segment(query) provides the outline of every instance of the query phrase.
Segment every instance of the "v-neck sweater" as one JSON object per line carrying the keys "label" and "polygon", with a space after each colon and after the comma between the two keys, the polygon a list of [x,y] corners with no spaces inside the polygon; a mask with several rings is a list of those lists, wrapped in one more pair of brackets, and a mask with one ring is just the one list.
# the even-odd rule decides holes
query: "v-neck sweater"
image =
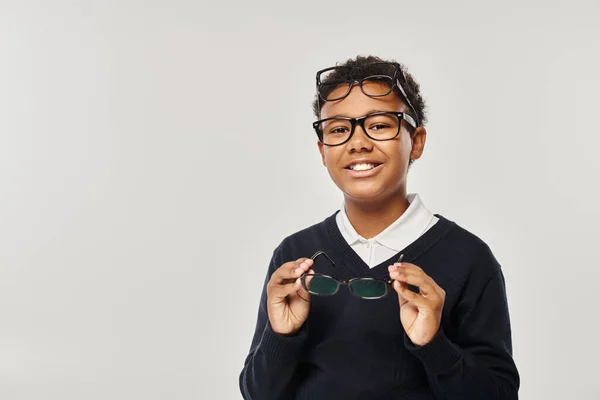
{"label": "v-neck sweater", "polygon": [[[489,246],[478,237],[441,215],[435,214],[439,221],[420,237],[391,258],[371,268],[360,258],[343,237],[335,220],[338,211],[323,221],[286,237],[274,250],[264,283],[253,340],[239,379],[241,393],[246,400],[295,400],[460,399],[518,399],[519,375],[512,356],[511,328],[503,272]],[[413,345],[400,323],[399,301],[395,291],[380,299],[368,300],[355,297],[344,287],[336,295],[324,297],[311,295],[309,317],[299,331],[290,336],[278,335],[270,326],[266,305],[266,285],[274,271],[286,262],[309,256],[322,250],[334,261],[335,266],[319,257],[311,269],[345,281],[355,277],[389,278],[387,267],[395,262],[399,254],[404,254],[403,262],[416,264],[446,292],[440,329],[430,342],[422,346]]]}

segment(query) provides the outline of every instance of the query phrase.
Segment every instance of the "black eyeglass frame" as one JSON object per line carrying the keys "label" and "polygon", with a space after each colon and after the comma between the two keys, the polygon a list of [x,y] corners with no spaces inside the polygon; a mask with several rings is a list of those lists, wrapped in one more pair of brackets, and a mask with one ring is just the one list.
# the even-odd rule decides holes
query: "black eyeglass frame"
{"label": "black eyeglass frame", "polygon": [[[313,123],[313,128],[317,135],[320,142],[324,145],[332,147],[342,145],[346,143],[351,139],[355,132],[357,123],[362,128],[364,133],[372,140],[381,141],[393,140],[397,137],[401,130],[401,123],[403,119],[414,129],[416,129],[416,122],[412,116],[404,112],[384,111],[379,111],[360,117],[355,118],[345,117],[332,117],[318,120]],[[393,137],[385,139],[380,139],[372,137],[365,128],[364,123],[367,118],[379,115],[387,115],[386,114],[395,115],[398,119],[398,130]],[[347,139],[337,144],[324,144],[323,133],[319,126],[323,123],[332,120],[343,120],[351,122],[351,132]]]}
{"label": "black eyeglass frame", "polygon": [[[385,96],[392,92],[395,86],[401,91],[402,98],[413,112],[417,127],[421,125],[416,110],[410,101],[402,84],[407,85],[406,77],[399,63],[393,62],[377,62],[366,65],[365,67],[369,67],[381,65],[389,65],[394,67],[394,76],[382,75],[381,74],[368,76],[359,80],[343,80],[328,82],[321,82],[321,74],[332,70],[344,68],[351,69],[354,67],[334,66],[317,71],[316,78],[317,93],[319,100],[319,112],[321,107],[321,99],[323,102],[330,101],[336,101],[344,98],[349,94],[354,84],[358,84],[364,94],[370,97],[380,97]],[[391,80],[391,85],[389,91],[384,94],[371,95],[365,92],[362,85],[365,80],[381,79],[379,78],[387,78]],[[334,99],[324,99],[321,93],[321,88],[325,85],[343,84],[341,83],[349,83],[347,92],[343,95]]]}
{"label": "black eyeglass frame", "polygon": [[[333,296],[338,293],[341,286],[343,285],[347,285],[350,292],[353,296],[366,300],[373,300],[380,299],[388,295],[392,289],[392,280],[388,279],[380,278],[357,277],[349,280],[340,280],[328,275],[317,273],[311,274],[305,273],[300,277],[303,288],[312,295],[323,297]],[[351,284],[357,281],[380,281],[386,283],[385,292],[383,295],[375,297],[364,297],[357,294],[352,290]],[[306,277],[315,276],[328,278],[338,283],[335,292],[328,294],[322,294],[311,292],[306,283]],[[332,259],[323,251],[318,251],[310,258],[314,261],[317,257],[322,255],[328,259],[335,268],[335,265]],[[400,263],[405,255],[401,254],[395,263]]]}

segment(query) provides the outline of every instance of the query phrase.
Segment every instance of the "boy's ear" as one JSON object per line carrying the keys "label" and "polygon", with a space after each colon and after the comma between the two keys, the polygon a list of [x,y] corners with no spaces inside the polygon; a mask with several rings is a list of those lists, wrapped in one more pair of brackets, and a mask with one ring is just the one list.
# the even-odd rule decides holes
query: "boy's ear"
{"label": "boy's ear", "polygon": [[321,155],[323,165],[326,167],[326,163],[324,153],[324,145],[319,141],[317,141],[318,148]]}
{"label": "boy's ear", "polygon": [[410,160],[417,160],[422,156],[426,140],[427,133],[425,128],[422,126],[418,126],[412,136],[412,147],[410,155]]}

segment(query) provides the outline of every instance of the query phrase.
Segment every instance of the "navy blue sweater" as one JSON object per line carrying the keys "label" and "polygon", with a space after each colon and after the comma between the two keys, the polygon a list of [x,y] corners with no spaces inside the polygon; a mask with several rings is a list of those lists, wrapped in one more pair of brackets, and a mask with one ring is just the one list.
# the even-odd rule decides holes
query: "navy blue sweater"
{"label": "navy blue sweater", "polygon": [[321,249],[335,262],[335,268],[322,257],[316,260],[312,270],[345,280],[355,277],[388,277],[387,267],[395,262],[397,255],[370,269],[344,239],[335,222],[335,213],[321,222],[285,238],[273,253],[263,289],[254,337],[239,380],[240,389],[245,400],[278,400],[427,399],[494,400],[518,398],[519,375],[512,357],[511,330],[504,278],[500,266],[489,248],[483,241],[454,222],[438,214],[439,221],[422,236],[403,250],[404,260],[420,267],[446,292],[440,330],[431,342],[421,347],[414,345],[403,330],[399,316],[399,304],[396,292],[377,300],[364,300],[351,295],[345,286],[336,295],[328,297],[312,296],[308,319],[297,333],[291,336],[278,335],[271,329],[266,308],[266,285],[272,273],[283,263],[310,256]]}

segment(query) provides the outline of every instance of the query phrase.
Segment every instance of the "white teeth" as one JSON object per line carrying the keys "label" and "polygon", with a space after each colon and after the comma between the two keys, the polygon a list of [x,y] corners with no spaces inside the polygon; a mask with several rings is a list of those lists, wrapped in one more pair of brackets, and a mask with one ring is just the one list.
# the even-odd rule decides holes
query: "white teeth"
{"label": "white teeth", "polygon": [[355,164],[350,166],[349,168],[352,170],[358,171],[362,171],[369,170],[375,167],[375,164],[361,163],[359,164]]}

